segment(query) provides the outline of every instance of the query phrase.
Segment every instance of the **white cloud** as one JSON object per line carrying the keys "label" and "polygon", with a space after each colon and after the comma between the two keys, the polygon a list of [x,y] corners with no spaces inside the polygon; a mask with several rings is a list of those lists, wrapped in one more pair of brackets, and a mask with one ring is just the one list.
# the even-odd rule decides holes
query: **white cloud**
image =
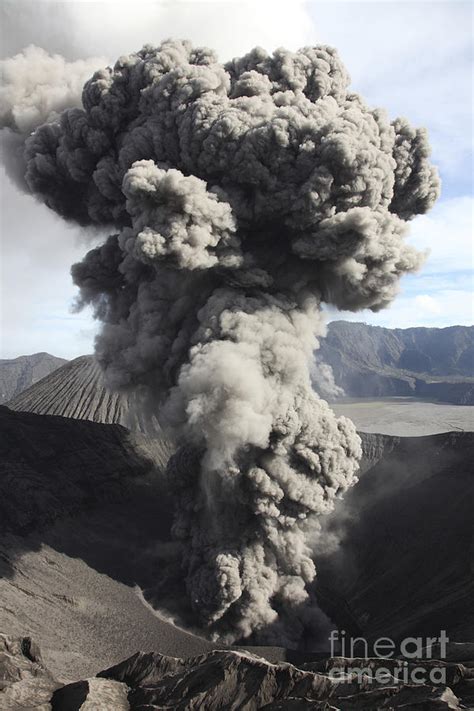
{"label": "white cloud", "polygon": [[70,12],[77,30],[82,38],[81,43],[87,54],[96,54],[99,47],[114,60],[118,55],[139,49],[145,43],[156,44],[170,36],[189,39],[194,43],[213,47],[223,61],[245,53],[257,44],[271,51],[282,44],[296,50],[310,41],[311,20],[305,3],[298,0],[290,2],[283,0],[224,0],[209,2],[198,0],[176,0],[172,2],[116,2],[111,0],[99,3],[79,2],[71,4]]}
{"label": "white cloud", "polygon": [[53,215],[45,206],[38,203],[30,196],[16,190],[5,178],[2,185],[0,209],[1,213],[1,306],[0,357],[12,357],[20,354],[47,350],[55,355],[68,357],[92,351],[93,335],[89,333],[86,339],[80,337],[81,329],[94,327],[90,317],[85,314],[73,315],[70,310],[75,291],[69,272],[72,262],[80,260],[91,244],[86,244],[83,233],[78,228],[72,227]]}
{"label": "white cloud", "polygon": [[437,299],[429,295],[425,294],[421,294],[414,297],[414,305],[417,312],[433,315],[438,315],[442,314],[443,310],[442,306],[440,303],[439,298]]}
{"label": "white cloud", "polygon": [[314,39],[337,47],[350,72],[354,88],[362,93],[370,104],[384,107],[392,117],[402,115],[409,117],[411,123],[428,127],[434,157],[447,181],[470,181],[472,169],[469,156],[472,150],[472,18],[473,6],[471,2],[440,1],[378,2],[314,2],[310,5],[315,24]]}
{"label": "white cloud", "polygon": [[333,309],[327,309],[326,312],[328,321],[341,320],[364,322],[369,324],[391,328],[406,328],[418,326],[444,327],[456,324],[474,325],[474,308],[472,290],[464,290],[442,289],[433,294],[403,295],[396,299],[390,307],[378,313],[373,313],[367,310],[356,313],[346,312],[338,312]]}
{"label": "white cloud", "polygon": [[447,200],[441,200],[430,213],[418,217],[412,222],[408,241],[422,251],[429,250],[429,255],[421,273],[426,274],[472,269],[474,265],[473,241],[474,213],[474,198],[470,196],[461,196]]}

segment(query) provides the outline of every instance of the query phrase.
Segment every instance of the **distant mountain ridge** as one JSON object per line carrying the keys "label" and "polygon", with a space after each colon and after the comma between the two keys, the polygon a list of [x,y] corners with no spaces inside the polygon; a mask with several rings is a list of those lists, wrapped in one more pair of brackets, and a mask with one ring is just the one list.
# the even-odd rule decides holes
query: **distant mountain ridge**
{"label": "distant mountain ridge", "polygon": [[[354,322],[336,321],[329,324],[327,337],[321,340],[316,356],[318,361],[330,366],[336,383],[348,397],[414,396],[457,404],[474,405],[474,327],[467,327],[390,329]],[[93,355],[84,355],[69,361],[42,353],[0,362],[0,383],[2,393],[8,393],[0,398],[10,409],[96,421],[117,423],[146,434],[161,435],[157,422],[143,413],[136,405],[136,397],[110,391],[106,386],[100,367]],[[325,397],[331,397],[315,384],[316,389]]]}
{"label": "distant mountain ridge", "polygon": [[343,388],[348,397],[411,396],[426,397],[457,404],[474,404],[474,327],[458,326],[443,328],[425,328],[391,329],[354,322],[336,321],[329,324],[327,337],[321,340],[321,346],[317,358],[331,367],[336,385]]}
{"label": "distant mountain ridge", "polygon": [[6,402],[33,384],[34,384],[68,361],[62,358],[57,357],[45,352],[41,352],[30,355],[25,355],[12,359],[0,359],[0,403]]}

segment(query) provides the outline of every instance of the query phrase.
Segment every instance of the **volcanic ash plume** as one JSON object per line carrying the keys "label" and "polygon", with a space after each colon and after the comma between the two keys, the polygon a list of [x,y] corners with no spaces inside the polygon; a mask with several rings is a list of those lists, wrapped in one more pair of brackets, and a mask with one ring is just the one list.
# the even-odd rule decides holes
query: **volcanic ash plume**
{"label": "volcanic ash plume", "polygon": [[103,58],[93,58],[69,62],[59,55],[50,55],[42,48],[31,45],[13,57],[0,60],[0,132],[2,161],[11,179],[24,189],[24,165],[22,160],[23,144],[27,136],[39,126],[47,122],[57,121],[63,110],[82,105],[81,100],[83,85],[93,71],[103,66],[107,61]]}
{"label": "volcanic ash plume", "polygon": [[82,304],[91,304],[104,327],[97,341],[97,355],[112,385],[143,390],[180,446],[168,467],[169,481],[177,502],[174,534],[183,541],[183,562],[191,604],[213,634],[227,640],[263,637],[270,626],[290,638],[291,613],[305,602],[315,571],[310,548],[321,515],[331,511],[335,499],[354,483],[361,451],[359,439],[351,422],[336,416],[311,388],[310,367],[318,335],[322,335],[321,301],[351,310],[383,308],[395,296],[400,275],[418,268],[422,259],[405,241],[406,221],[430,208],[438,194],[438,177],[429,163],[426,134],[399,119],[390,124],[383,112],[368,108],[359,96],[348,91],[348,76],[335,51],[322,45],[293,53],[280,49],[270,56],[260,49],[222,66],[211,51],[178,41],[167,41],[157,48],[149,46],[96,73],[83,88],[83,107],[64,111],[58,121],[40,127],[26,142],[27,184],[56,212],[81,224],[113,225],[116,233],[72,268]]}
{"label": "volcanic ash plume", "polygon": [[43,123],[54,121],[64,109],[82,105],[81,98],[83,85],[93,71],[104,65],[104,58],[94,58],[72,62],[68,62],[60,55],[51,55],[41,48],[31,45],[14,57],[1,60],[0,65],[1,84],[0,89],[0,128],[8,127],[26,136]]}

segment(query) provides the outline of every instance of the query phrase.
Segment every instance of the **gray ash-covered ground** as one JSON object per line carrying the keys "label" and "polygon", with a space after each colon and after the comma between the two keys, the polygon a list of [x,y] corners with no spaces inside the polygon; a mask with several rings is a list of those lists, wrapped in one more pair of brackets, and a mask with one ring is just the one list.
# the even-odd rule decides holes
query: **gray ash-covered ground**
{"label": "gray ash-covered ground", "polygon": [[344,415],[350,418],[355,424],[359,431],[397,436],[415,437],[453,431],[474,431],[474,407],[469,405],[457,405],[418,399],[411,397],[383,397],[379,398],[343,398],[331,403],[332,409],[339,415]]}
{"label": "gray ash-covered ground", "polygon": [[[0,598],[1,602],[0,628],[15,637],[30,636],[40,645],[45,663],[55,678],[64,683],[87,678],[139,651],[184,658],[200,656],[220,647],[204,638],[198,629],[179,629],[179,616],[157,584],[177,552],[170,534],[171,510],[158,458],[160,446],[119,426],[15,412],[1,408],[1,451],[2,525]],[[336,626],[370,638],[384,634],[395,638],[407,635],[437,636],[442,626],[453,641],[465,642],[474,637],[471,571],[473,483],[470,466],[473,458],[474,433],[450,433],[420,438],[400,438],[378,435],[363,435],[364,455],[359,483],[327,522],[326,541],[315,553],[319,570],[316,588],[318,602]],[[250,638],[251,651],[271,662],[292,661],[299,667],[310,655],[311,645],[324,641],[307,639],[300,652],[273,647],[255,649]],[[235,657],[218,657],[217,667]]]}

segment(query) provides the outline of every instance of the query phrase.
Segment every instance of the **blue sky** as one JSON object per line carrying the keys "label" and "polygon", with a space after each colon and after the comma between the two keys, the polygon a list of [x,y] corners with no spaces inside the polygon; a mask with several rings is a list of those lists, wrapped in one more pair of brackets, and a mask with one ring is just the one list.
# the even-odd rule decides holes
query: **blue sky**
{"label": "blue sky", "polygon": [[335,2],[325,5],[326,11],[320,14],[317,2],[311,6],[312,18],[327,42],[336,45],[351,74],[353,87],[363,95],[370,104],[385,107],[391,117],[404,114],[415,125],[426,126],[429,132],[433,159],[439,169],[442,181],[442,196],[430,214],[414,219],[409,241],[420,249],[430,251],[424,266],[420,273],[402,278],[400,295],[390,308],[376,314],[366,311],[353,314],[329,312],[330,318],[346,318],[388,327],[437,326],[473,323],[473,192],[472,66],[473,58],[472,29],[473,4],[462,2],[379,2]]}
{"label": "blue sky", "polygon": [[[326,43],[336,46],[352,77],[352,85],[371,105],[384,107],[391,117],[405,115],[414,125],[426,125],[443,182],[441,199],[430,213],[413,220],[409,241],[419,248],[431,250],[422,272],[403,278],[400,295],[390,308],[376,314],[367,311],[351,314],[328,311],[328,319],[346,318],[389,327],[442,326],[473,323],[473,200],[472,69],[472,3],[455,1],[343,2],[252,1],[186,2],[66,2],[56,7],[53,23],[49,0],[36,1],[34,16],[28,0],[15,0],[14,14],[3,18],[3,56],[17,52],[32,42],[50,51],[68,52],[71,59],[103,54],[112,62],[119,54],[137,49],[145,42],[157,43],[170,35],[190,38],[195,43],[213,45],[223,60],[242,53],[258,43],[270,50],[282,45],[295,49],[306,44]],[[68,270],[91,246],[90,237],[65,224],[30,196],[21,193],[3,177],[1,195],[1,232],[2,320],[0,357],[10,357],[44,350],[68,358],[92,351],[96,325],[88,313],[73,314],[71,307],[75,293]]]}

